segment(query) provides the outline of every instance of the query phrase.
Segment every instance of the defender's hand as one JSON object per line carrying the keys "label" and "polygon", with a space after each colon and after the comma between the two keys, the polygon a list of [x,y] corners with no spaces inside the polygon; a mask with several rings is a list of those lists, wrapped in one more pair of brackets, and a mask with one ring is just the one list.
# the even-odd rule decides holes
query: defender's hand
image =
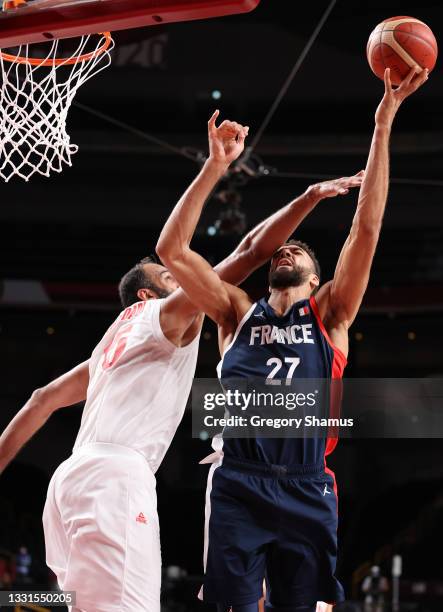
{"label": "defender's hand", "polygon": [[241,155],[244,149],[244,142],[249,130],[248,126],[245,127],[238,123],[226,120],[222,122],[218,128],[216,122],[219,112],[217,109],[208,122],[208,134],[210,155],[209,159],[221,164],[228,166]]}
{"label": "defender's hand", "polygon": [[341,178],[322,182],[312,185],[308,188],[308,192],[317,200],[319,201],[326,198],[331,198],[340,195],[344,195],[348,193],[350,189],[360,187],[364,177],[364,169],[354,176]]}
{"label": "defender's hand", "polygon": [[384,95],[377,109],[375,117],[376,124],[380,126],[391,127],[393,121],[399,107],[402,102],[426,82],[428,78],[429,73],[428,69],[423,69],[418,73],[419,68],[415,66],[410,71],[398,88],[393,89],[390,78],[390,68],[385,69],[384,78],[385,90]]}

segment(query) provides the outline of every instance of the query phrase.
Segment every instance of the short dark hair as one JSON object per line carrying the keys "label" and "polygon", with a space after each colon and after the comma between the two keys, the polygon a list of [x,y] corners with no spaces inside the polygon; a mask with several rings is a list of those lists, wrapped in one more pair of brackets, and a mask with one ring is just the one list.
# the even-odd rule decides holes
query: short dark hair
{"label": "short dark hair", "polygon": [[125,308],[135,303],[141,301],[137,294],[139,289],[145,288],[148,289],[156,290],[157,286],[147,274],[146,275],[143,265],[151,263],[157,263],[155,257],[151,256],[147,256],[141,260],[126,273],[124,274],[119,283],[118,290],[122,306]]}
{"label": "short dark hair", "polygon": [[[290,239],[284,244],[290,245],[294,245],[298,246],[302,249],[308,254],[312,261],[314,265],[315,274],[316,274],[321,282],[321,270],[320,265],[315,253],[305,242],[298,240],[294,239]],[[319,287],[316,287],[312,293],[315,294]]]}

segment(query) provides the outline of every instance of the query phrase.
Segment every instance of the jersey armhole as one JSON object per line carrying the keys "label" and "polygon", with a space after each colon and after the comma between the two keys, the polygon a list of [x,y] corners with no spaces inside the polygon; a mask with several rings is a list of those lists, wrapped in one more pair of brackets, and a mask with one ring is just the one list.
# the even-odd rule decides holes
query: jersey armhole
{"label": "jersey armhole", "polygon": [[347,364],[347,359],[343,352],[333,343],[324,325],[320,315],[317,303],[314,296],[311,296],[309,301],[313,312],[316,319],[319,327],[323,335],[333,351],[334,355],[334,359],[332,377],[335,378],[340,378]]}
{"label": "jersey armhole", "polygon": [[156,308],[151,311],[151,321],[155,339],[161,344],[167,347],[172,351],[183,354],[194,349],[195,345],[199,343],[203,323],[203,319],[199,330],[191,341],[186,346],[178,347],[166,337],[161,327],[160,318],[162,304],[163,304],[166,298],[160,298],[152,301]]}
{"label": "jersey armhole", "polygon": [[223,364],[224,359],[227,352],[231,349],[234,344],[244,325],[251,315],[257,305],[257,301],[251,305],[251,306],[247,312],[244,315],[241,320],[238,324],[236,329],[232,340],[226,348],[221,356],[221,358],[216,368],[217,373],[219,379],[221,379],[221,375]]}

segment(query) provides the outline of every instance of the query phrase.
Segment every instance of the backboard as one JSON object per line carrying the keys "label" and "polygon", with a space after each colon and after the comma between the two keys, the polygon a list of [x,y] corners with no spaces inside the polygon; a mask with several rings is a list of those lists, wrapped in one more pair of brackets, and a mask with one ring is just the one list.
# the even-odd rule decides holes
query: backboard
{"label": "backboard", "polygon": [[167,23],[210,18],[248,12],[256,8],[261,0],[31,0],[0,13],[0,48],[4,49],[22,44],[44,42],[49,40],[68,38],[101,32],[143,27]]}

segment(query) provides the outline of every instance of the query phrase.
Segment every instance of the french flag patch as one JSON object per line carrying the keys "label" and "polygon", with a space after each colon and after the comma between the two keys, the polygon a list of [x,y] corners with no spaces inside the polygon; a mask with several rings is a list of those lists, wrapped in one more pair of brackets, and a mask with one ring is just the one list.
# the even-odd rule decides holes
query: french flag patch
{"label": "french flag patch", "polygon": [[300,316],[304,316],[309,314],[309,308],[307,306],[303,306],[305,307],[299,308],[299,314]]}

